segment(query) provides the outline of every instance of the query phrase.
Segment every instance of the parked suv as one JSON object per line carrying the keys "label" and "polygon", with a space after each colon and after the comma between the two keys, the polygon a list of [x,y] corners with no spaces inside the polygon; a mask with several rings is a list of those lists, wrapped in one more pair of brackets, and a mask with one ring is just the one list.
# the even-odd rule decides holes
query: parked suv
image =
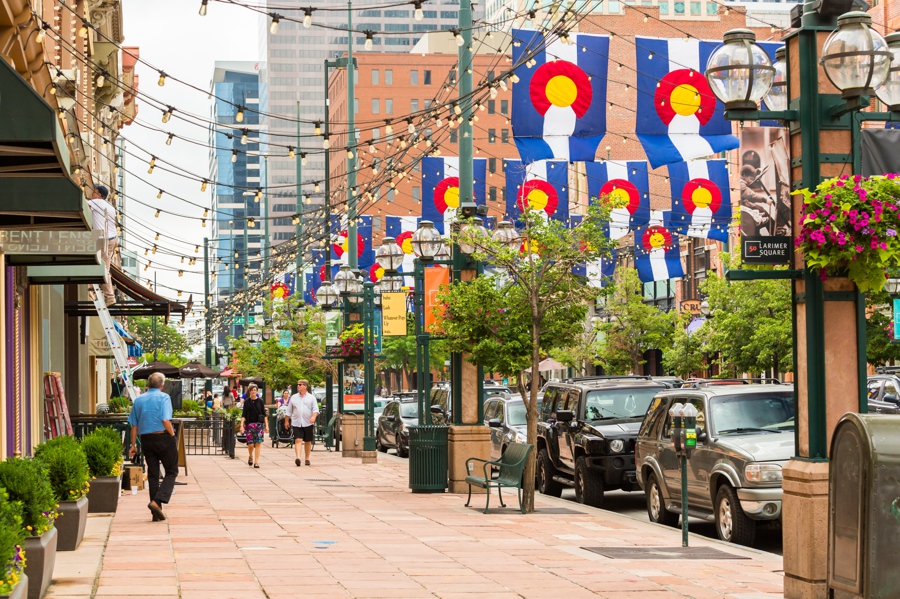
{"label": "parked suv", "polygon": [[659,394],[652,402],[638,434],[635,458],[638,464],[638,480],[646,494],[648,516],[651,521],[676,526],[682,509],[680,461],[676,456],[670,435],[672,425],[668,410],[676,403],[690,403],[697,408],[697,444],[688,463],[688,505],[691,516],[714,520],[719,538],[726,541],[748,546],[753,544],[757,521],[780,520],[782,508],[782,467],[795,453],[795,416],[792,390],[784,385],[766,384],[706,384],[697,381],[689,388],[674,389]]}
{"label": "parked suv", "polygon": [[636,376],[601,376],[571,379],[545,384],[537,433],[536,488],[545,494],[559,497],[564,486],[575,487],[577,502],[597,507],[602,506],[605,490],[622,489],[628,491],[636,489],[634,453],[634,442],[643,417],[652,398],[667,387],[646,377]]}
{"label": "parked suv", "polygon": [[868,409],[869,413],[894,414],[900,414],[900,369],[893,367],[881,367],[876,370],[877,374],[868,376],[867,385]]}

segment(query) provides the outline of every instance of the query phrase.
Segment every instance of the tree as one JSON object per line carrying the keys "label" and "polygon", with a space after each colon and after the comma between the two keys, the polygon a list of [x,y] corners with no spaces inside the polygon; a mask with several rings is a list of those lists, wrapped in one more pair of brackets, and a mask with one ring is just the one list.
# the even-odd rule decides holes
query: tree
{"label": "tree", "polygon": [[189,346],[185,337],[173,326],[165,324],[162,318],[157,318],[155,335],[153,329],[153,323],[154,317],[140,316],[128,317],[128,329],[140,342],[146,355],[156,352],[161,359],[162,355],[170,356],[179,356],[189,350]]}
{"label": "tree", "polygon": [[[707,294],[711,317],[704,326],[709,326],[708,341],[710,351],[720,351],[730,374],[772,372],[772,376],[792,370],[793,348],[793,331],[791,313],[791,286],[788,280],[757,279],[748,281],[727,281],[711,271],[708,279],[701,284],[701,290]],[[733,261],[726,253],[722,260],[730,267]]]}
{"label": "tree", "polygon": [[890,296],[885,292],[870,292],[866,296],[867,309],[866,310],[867,362],[878,367],[900,359],[900,343],[896,343],[893,334],[893,316]]}
{"label": "tree", "polygon": [[[527,441],[536,447],[537,400],[538,384],[526,389],[525,368],[537,373],[542,355],[551,349],[563,347],[576,335],[582,332],[587,302],[596,298],[597,292],[586,285],[584,279],[573,273],[573,267],[581,262],[598,260],[610,254],[611,244],[602,231],[608,215],[608,208],[593,206],[577,227],[566,228],[564,224],[529,211],[521,217],[520,238],[505,243],[463,225],[453,239],[474,247],[473,258],[494,265],[499,272],[445,288],[438,296],[446,311],[438,316],[437,327],[444,335],[450,350],[466,354],[469,361],[514,379],[526,405]],[[524,475],[523,506],[528,513],[534,510],[535,451],[529,457]]]}
{"label": "tree", "polygon": [[705,369],[704,354],[707,350],[706,338],[709,327],[704,325],[692,332],[688,332],[687,327],[691,320],[691,315],[674,313],[674,331],[670,347],[664,350],[662,360],[665,371],[671,374],[686,378],[696,375]]}
{"label": "tree", "polygon": [[671,317],[654,306],[643,302],[643,284],[640,280],[636,271],[632,269],[621,269],[617,274],[617,279],[612,285],[604,288],[606,321],[599,324],[598,328],[605,340],[602,344],[603,349],[599,361],[606,372],[613,374],[640,373],[645,362],[644,355],[647,350],[666,348],[670,343],[674,329]]}

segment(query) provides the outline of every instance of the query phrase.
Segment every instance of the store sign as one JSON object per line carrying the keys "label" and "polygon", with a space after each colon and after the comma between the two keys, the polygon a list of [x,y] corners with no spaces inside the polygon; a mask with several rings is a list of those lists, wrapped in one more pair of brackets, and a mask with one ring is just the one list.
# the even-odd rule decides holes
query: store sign
{"label": "store sign", "polygon": [[408,293],[404,292],[391,292],[382,294],[382,305],[383,335],[388,336],[403,336],[407,335],[407,301]]}
{"label": "store sign", "polygon": [[688,313],[692,315],[696,316],[701,314],[701,300],[694,299],[682,300],[680,306],[680,311],[683,313]]}
{"label": "store sign", "polygon": [[365,402],[365,398],[364,394],[344,394],[344,403],[345,409],[354,408],[364,408]]}
{"label": "store sign", "polygon": [[790,264],[791,238],[786,236],[769,236],[767,237],[742,237],[742,260],[749,264]]}
{"label": "store sign", "polygon": [[892,302],[893,308],[893,322],[894,326],[893,337],[894,342],[900,341],[900,298],[893,298]]}
{"label": "store sign", "polygon": [[26,230],[0,230],[0,253],[12,255],[55,256],[59,255],[74,256],[80,255],[88,256],[99,253],[103,247],[102,231],[98,230],[86,231],[48,231]]}

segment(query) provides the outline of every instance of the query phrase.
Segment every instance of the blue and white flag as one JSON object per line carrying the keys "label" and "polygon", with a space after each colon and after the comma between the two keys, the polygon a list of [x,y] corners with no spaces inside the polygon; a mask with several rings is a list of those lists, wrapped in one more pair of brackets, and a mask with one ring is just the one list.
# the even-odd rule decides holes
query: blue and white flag
{"label": "blue and white flag", "polygon": [[599,144],[606,133],[606,107],[609,36],[569,33],[570,44],[558,39],[547,41],[542,33],[532,30],[514,30],[513,35],[513,64],[520,65],[531,57],[535,64],[528,68],[520,66],[514,70],[519,79],[513,86],[511,119],[514,138],[522,160],[527,164],[538,160],[593,161]]}
{"label": "blue and white flag", "polygon": [[[459,157],[438,157],[428,156],[421,159],[422,183],[422,218],[433,222],[436,228],[447,236],[449,232],[449,226],[445,231],[444,223],[454,221],[460,203]],[[484,206],[486,199],[487,160],[483,158],[475,158],[473,164],[474,184],[473,188],[476,204]]]}
{"label": "blue and white flag", "polygon": [[636,227],[648,224],[650,216],[649,181],[647,161],[614,161],[608,160],[601,163],[595,162],[585,162],[588,185],[588,194],[591,202],[596,203],[600,197],[606,196],[612,205],[608,230],[608,237],[613,240],[620,239]]}
{"label": "blue and white flag", "polygon": [[[369,215],[362,215],[358,217],[357,230],[357,264],[359,269],[368,268],[375,262],[372,242],[373,222],[373,217]],[[342,220],[340,215],[332,215],[331,229],[332,239],[332,265],[348,264],[349,260],[349,230]]]}
{"label": "blue and white flag", "polygon": [[304,273],[305,281],[306,286],[305,286],[303,299],[306,304],[313,306],[317,304],[316,294],[321,285],[322,282],[319,277],[318,273],[313,272],[311,273]]}
{"label": "blue and white flag", "polygon": [[645,227],[638,228],[635,233],[635,244],[634,248],[635,262],[639,277],[643,283],[683,277],[684,273],[681,260],[677,235],[672,235],[671,231],[661,224],[652,224]]}
{"label": "blue and white flag", "polygon": [[595,288],[601,288],[608,285],[612,282],[618,258],[618,254],[617,250],[613,249],[610,257],[603,257],[600,259],[585,263],[580,263],[575,265],[572,270],[574,274],[582,276],[587,279],[587,284]]}
{"label": "blue and white flag", "polygon": [[671,39],[635,37],[637,60],[637,105],[636,132],[652,168],[709,156],[740,146],[738,138],[732,134],[732,124],[724,119],[724,105],[714,96],[704,75],[709,57],[721,42],[679,38]]}
{"label": "blue and white flag", "polygon": [[730,199],[730,190],[726,159],[697,160],[672,164],[668,165],[672,199],[672,209],[669,215],[669,222],[674,231],[692,237],[713,239],[728,242],[728,227],[733,217]]}
{"label": "blue and white flag", "polygon": [[569,219],[569,202],[568,181],[569,163],[564,161],[550,161],[544,160],[525,164],[519,160],[510,159],[505,161],[506,183],[506,219],[518,224],[520,215],[526,210],[536,212],[549,218],[568,223]]}

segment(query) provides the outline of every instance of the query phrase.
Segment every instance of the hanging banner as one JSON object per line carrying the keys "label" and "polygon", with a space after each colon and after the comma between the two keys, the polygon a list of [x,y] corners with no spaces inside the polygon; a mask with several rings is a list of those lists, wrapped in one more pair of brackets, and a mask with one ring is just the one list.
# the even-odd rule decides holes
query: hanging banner
{"label": "hanging banner", "polygon": [[[447,267],[434,266],[424,270],[424,307],[425,309],[424,322],[426,332],[431,332],[431,328],[436,320],[436,316],[432,313],[437,304],[437,296],[442,285],[449,285],[450,281],[450,271]],[[441,312],[444,312],[441,306]]]}
{"label": "hanging banner", "polygon": [[788,150],[788,130],[778,127],[744,127],[741,131],[740,160],[740,211],[741,255],[742,261],[752,264],[789,264],[791,253],[791,213],[789,155]]}
{"label": "hanging banner", "polygon": [[892,298],[893,314],[893,326],[894,326],[892,343],[897,343],[900,338],[900,298],[896,297]]}
{"label": "hanging banner", "polygon": [[342,313],[338,311],[324,313],[325,315],[326,347],[332,347],[340,345],[340,335],[342,327]]}
{"label": "hanging banner", "polygon": [[383,338],[383,315],[382,310],[376,308],[374,311],[373,325],[374,333],[374,353],[377,355],[382,354],[383,346],[382,342]]}
{"label": "hanging banner", "polygon": [[382,304],[383,336],[403,336],[407,335],[407,314],[406,307],[408,294],[405,292],[392,292],[388,293],[382,293]]}

